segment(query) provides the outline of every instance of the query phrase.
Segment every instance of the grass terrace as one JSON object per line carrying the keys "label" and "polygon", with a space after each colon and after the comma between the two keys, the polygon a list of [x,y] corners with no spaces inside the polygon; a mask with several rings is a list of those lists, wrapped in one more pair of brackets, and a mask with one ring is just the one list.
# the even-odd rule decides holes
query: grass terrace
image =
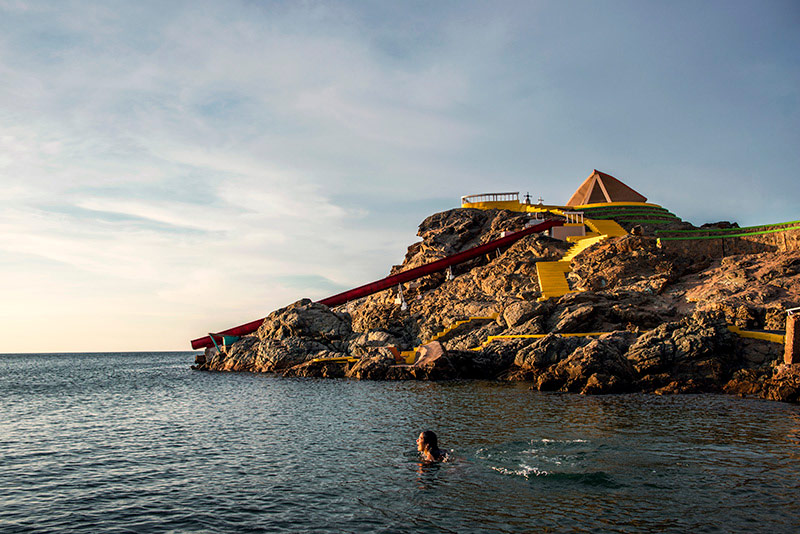
{"label": "grass terrace", "polygon": [[792,230],[800,229],[800,220],[794,221],[753,226],[737,228],[704,228],[692,230],[667,230],[654,232],[663,240],[717,239],[723,237],[743,237],[781,232]]}

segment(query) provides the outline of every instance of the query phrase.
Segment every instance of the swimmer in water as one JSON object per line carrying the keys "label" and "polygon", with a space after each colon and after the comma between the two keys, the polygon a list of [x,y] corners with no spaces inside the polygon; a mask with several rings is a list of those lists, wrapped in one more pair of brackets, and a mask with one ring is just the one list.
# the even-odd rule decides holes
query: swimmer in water
{"label": "swimmer in water", "polygon": [[417,439],[417,448],[424,460],[430,462],[444,461],[448,455],[445,451],[438,448],[438,439],[436,435],[433,431],[427,430],[421,433]]}

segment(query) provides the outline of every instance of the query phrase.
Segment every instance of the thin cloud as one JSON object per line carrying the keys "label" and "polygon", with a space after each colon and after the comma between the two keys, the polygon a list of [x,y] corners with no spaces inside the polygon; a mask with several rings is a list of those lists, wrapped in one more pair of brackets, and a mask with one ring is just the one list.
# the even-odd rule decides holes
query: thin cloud
{"label": "thin cloud", "polygon": [[[457,206],[460,195],[490,190],[517,190],[562,203],[594,167],[611,173],[677,214],[690,218],[718,217],[752,223],[797,218],[793,194],[777,197],[769,191],[796,192],[800,70],[796,53],[800,40],[779,5],[755,6],[711,2],[700,9],[639,4],[596,9],[561,3],[436,4],[413,10],[402,4],[245,2],[93,3],[0,1],[0,259],[4,268],[2,313],[24,308],[25,321],[0,325],[34,333],[36,310],[68,310],[75,301],[88,310],[82,320],[67,318],[63,336],[76,344],[50,348],[65,351],[92,337],[102,348],[180,348],[193,335],[259,316],[303,296],[324,297],[334,288],[358,285],[387,274],[413,240],[417,223],[432,212]],[[712,206],[698,204],[723,188],[727,193]],[[88,336],[101,321],[113,335]],[[7,350],[39,350],[23,343]],[[136,330],[158,332],[144,340]]]}

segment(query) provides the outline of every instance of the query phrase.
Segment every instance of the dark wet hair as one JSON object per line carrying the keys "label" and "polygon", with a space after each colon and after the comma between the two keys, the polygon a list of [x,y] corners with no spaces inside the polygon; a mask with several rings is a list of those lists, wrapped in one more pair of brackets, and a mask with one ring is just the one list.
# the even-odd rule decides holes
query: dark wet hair
{"label": "dark wet hair", "polygon": [[430,430],[422,431],[422,441],[426,450],[434,451],[438,451],[438,440],[437,436],[434,432]]}

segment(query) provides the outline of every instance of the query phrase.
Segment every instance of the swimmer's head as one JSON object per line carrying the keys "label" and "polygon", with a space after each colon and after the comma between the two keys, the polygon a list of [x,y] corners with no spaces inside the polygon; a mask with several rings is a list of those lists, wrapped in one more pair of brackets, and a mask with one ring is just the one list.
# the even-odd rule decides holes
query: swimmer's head
{"label": "swimmer's head", "polygon": [[418,451],[422,452],[429,451],[434,451],[438,450],[438,439],[435,433],[430,430],[426,430],[421,433],[417,439]]}

